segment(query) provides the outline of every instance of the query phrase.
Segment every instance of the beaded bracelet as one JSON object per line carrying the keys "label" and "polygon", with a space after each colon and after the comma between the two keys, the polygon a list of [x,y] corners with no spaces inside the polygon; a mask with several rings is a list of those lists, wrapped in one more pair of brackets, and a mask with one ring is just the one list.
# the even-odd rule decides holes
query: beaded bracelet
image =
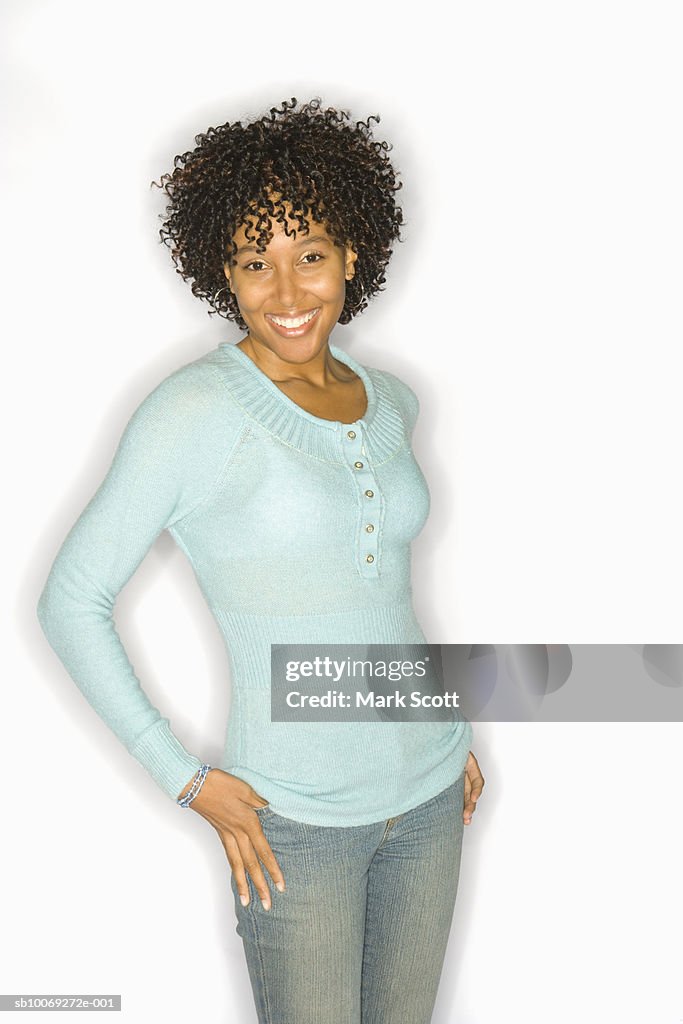
{"label": "beaded bracelet", "polygon": [[182,807],[188,807],[200,791],[207,774],[211,770],[211,766],[207,764],[203,764],[194,777],[193,783],[187,794],[182,799],[177,797],[177,803]]}

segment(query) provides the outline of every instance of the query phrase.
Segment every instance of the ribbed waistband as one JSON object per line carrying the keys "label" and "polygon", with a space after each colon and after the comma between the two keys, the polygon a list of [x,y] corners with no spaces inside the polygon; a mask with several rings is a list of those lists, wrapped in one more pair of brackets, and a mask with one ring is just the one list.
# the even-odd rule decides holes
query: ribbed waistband
{"label": "ribbed waistband", "polygon": [[216,611],[216,617],[223,632],[232,662],[234,683],[258,687],[270,686],[271,644],[389,644],[393,643],[422,644],[427,642],[415,615],[412,602],[408,601],[390,605],[351,609],[332,613],[278,616]]}

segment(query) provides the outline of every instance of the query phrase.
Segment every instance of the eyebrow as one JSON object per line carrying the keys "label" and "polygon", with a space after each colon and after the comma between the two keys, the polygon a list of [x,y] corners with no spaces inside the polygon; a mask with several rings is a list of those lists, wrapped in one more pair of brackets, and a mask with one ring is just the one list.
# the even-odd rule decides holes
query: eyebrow
{"label": "eyebrow", "polygon": [[[319,235],[306,235],[299,241],[294,244],[301,245],[305,244],[307,245],[316,242],[329,242],[330,240],[326,236],[318,234]],[[255,245],[244,245],[237,249],[236,255],[239,255],[244,252],[249,251],[257,252],[258,251]]]}

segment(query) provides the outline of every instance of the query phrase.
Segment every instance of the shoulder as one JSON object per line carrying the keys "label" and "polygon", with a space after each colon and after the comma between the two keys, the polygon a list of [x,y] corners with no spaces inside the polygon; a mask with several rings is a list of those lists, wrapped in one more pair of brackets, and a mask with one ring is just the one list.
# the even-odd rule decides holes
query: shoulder
{"label": "shoulder", "polygon": [[404,422],[409,434],[412,434],[420,409],[420,403],[417,395],[411,386],[401,378],[387,370],[373,369],[390,395]]}
{"label": "shoulder", "polygon": [[244,420],[243,410],[237,405],[209,358],[203,356],[169,373],[139,403],[130,417],[120,438],[108,477],[107,486],[129,496],[140,493],[155,507],[165,502],[165,525],[177,522],[202,503],[213,490],[226,464],[239,444]]}
{"label": "shoulder", "polygon": [[196,436],[218,424],[225,429],[232,425],[237,428],[242,419],[241,410],[232,399],[229,391],[211,359],[211,352],[183,365],[168,374],[146,394],[131,416],[126,429],[126,435],[148,434],[152,437],[179,439],[182,435],[188,443],[196,440]]}

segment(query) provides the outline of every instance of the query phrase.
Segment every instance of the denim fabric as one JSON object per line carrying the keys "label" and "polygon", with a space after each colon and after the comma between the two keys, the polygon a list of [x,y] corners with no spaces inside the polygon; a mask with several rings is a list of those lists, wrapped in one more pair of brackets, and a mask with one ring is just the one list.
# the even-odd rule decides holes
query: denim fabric
{"label": "denim fabric", "polygon": [[233,875],[231,880],[237,919],[236,929],[243,941],[259,1024],[430,1024],[456,901],[462,847],[464,771],[453,784],[427,801],[398,816],[369,825],[338,827],[312,825],[278,815],[267,805],[257,811],[265,835],[283,871],[287,890],[280,894],[264,871],[271,888],[271,910],[265,910],[248,874],[250,904],[242,908]]}

